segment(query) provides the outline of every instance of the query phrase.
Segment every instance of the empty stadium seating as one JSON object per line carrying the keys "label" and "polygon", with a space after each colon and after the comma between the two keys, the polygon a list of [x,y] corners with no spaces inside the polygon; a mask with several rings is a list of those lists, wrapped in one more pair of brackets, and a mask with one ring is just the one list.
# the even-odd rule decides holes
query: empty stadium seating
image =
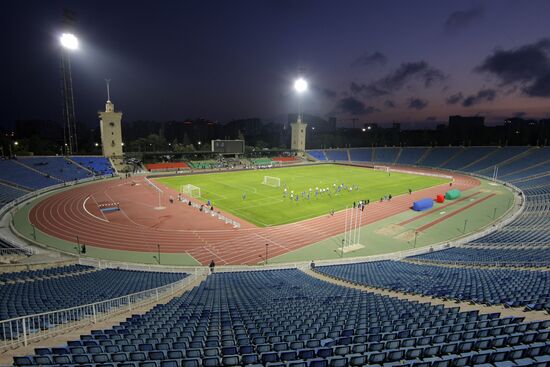
{"label": "empty stadium seating", "polygon": [[485,304],[505,304],[517,306],[527,306],[534,309],[545,309],[550,310],[550,273],[543,271],[530,271],[503,269],[458,268],[429,265],[423,265],[400,261],[379,261],[364,263],[326,266],[318,267],[317,271],[334,277],[361,284],[405,292],[477,302]]}
{"label": "empty stadium seating", "polygon": [[42,174],[36,171],[32,170],[26,166],[19,163],[14,160],[0,160],[0,179],[12,184],[21,186],[30,190],[34,190],[62,183],[62,181],[48,176],[46,174]]}
{"label": "empty stadium seating", "polygon": [[11,201],[28,193],[30,191],[27,191],[10,186],[0,182],[0,206],[4,205]]}
{"label": "empty stadium seating", "polygon": [[326,158],[324,152],[321,150],[309,150],[306,152],[316,159],[320,161],[326,161]]}
{"label": "empty stadium seating", "polygon": [[182,279],[187,274],[132,271],[114,269],[94,270],[78,267],[62,267],[57,275],[53,273],[57,271],[53,269],[27,273],[15,273],[11,275],[3,275],[3,277],[14,277],[7,280],[17,281],[0,285],[0,320],[72,307],[118,297],[161,286]]}
{"label": "empty stadium seating", "polygon": [[114,173],[114,170],[108,158],[97,156],[71,156],[70,159],[75,162],[82,166],[91,171],[96,175],[110,175]]}
{"label": "empty stadium seating", "polygon": [[73,162],[62,157],[49,157],[46,156],[42,157],[22,157],[18,158],[19,162],[33,169],[63,181],[72,181],[86,178],[92,176],[91,172],[78,166]]}
{"label": "empty stadium seating", "polygon": [[406,301],[330,284],[310,277],[297,270],[213,274],[199,286],[164,305],[159,305],[144,315],[135,315],[111,329],[95,330],[61,346],[53,348],[35,348],[34,355],[14,357],[15,366],[45,365],[146,366],[150,367],[225,366],[308,366],[312,367],[382,365],[462,366],[489,363],[527,364],[548,361],[549,346],[548,339],[550,322],[523,323],[523,318],[500,318],[498,313],[480,315],[477,311],[462,312],[458,309]]}
{"label": "empty stadium seating", "polygon": [[489,265],[510,266],[537,267],[550,267],[550,247],[534,248],[487,248],[479,247],[475,248],[467,247],[460,247],[437,251],[415,256],[408,258],[420,261],[435,262],[444,264],[447,263],[473,265]]}
{"label": "empty stadium seating", "polygon": [[327,158],[327,160],[332,161],[348,161],[348,157],[347,150],[345,149],[340,149],[336,150],[325,150],[325,154]]}

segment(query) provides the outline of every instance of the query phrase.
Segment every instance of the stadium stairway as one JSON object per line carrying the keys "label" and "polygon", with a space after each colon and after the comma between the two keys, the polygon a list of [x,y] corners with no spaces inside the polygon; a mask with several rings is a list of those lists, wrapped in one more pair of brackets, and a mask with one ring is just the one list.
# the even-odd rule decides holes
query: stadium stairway
{"label": "stadium stairway", "polygon": [[401,148],[399,148],[398,152],[395,159],[392,163],[393,165],[397,164],[397,163],[399,160],[403,151],[403,149]]}
{"label": "stadium stairway", "polygon": [[440,164],[439,165],[438,167],[443,167],[447,165],[450,162],[457,158],[465,151],[464,147],[460,148],[462,149],[458,149],[458,151],[446,160]]}
{"label": "stadium stairway", "polygon": [[85,171],[91,173],[89,174],[94,175],[94,172],[88,168],[81,164],[75,160],[74,160],[69,157],[64,157],[65,160],[71,163]]}

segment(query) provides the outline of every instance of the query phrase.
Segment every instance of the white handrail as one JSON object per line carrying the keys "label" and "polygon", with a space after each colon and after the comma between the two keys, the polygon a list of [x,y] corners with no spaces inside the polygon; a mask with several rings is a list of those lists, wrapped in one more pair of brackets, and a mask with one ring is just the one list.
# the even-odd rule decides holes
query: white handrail
{"label": "white handrail", "polygon": [[95,323],[99,320],[108,318],[112,313],[124,310],[130,311],[151,301],[157,301],[169,292],[173,294],[182,289],[197,279],[197,275],[192,274],[178,281],[158,287],[119,297],[94,303],[44,313],[22,316],[6,320],[0,321],[0,351],[22,345],[27,346],[30,341],[47,337],[65,330],[81,327],[83,323]]}

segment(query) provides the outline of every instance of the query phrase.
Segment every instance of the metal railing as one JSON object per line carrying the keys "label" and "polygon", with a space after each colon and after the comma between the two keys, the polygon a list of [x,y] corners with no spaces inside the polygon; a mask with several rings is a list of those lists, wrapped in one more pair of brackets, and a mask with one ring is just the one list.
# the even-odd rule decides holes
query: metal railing
{"label": "metal railing", "polygon": [[29,342],[49,337],[59,333],[81,327],[87,324],[96,323],[111,317],[114,313],[130,311],[134,309],[157,301],[162,297],[173,294],[183,289],[197,279],[196,275],[192,274],[179,281],[155,288],[99,302],[43,313],[18,317],[6,320],[0,322],[0,350],[22,346],[27,346]]}

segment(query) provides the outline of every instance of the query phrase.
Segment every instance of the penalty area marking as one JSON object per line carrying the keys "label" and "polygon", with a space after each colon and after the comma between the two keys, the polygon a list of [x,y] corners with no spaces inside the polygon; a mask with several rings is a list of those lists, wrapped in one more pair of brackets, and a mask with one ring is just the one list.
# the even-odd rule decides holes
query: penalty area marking
{"label": "penalty area marking", "polygon": [[[83,208],[87,214],[88,214],[93,217],[97,219],[106,222],[110,222],[105,218],[101,218],[93,214],[89,211],[87,210],[86,205],[87,202],[90,197],[94,198],[93,199],[97,206],[98,205],[93,196],[89,196],[84,200],[83,204]],[[102,214],[103,216],[103,213]]]}

